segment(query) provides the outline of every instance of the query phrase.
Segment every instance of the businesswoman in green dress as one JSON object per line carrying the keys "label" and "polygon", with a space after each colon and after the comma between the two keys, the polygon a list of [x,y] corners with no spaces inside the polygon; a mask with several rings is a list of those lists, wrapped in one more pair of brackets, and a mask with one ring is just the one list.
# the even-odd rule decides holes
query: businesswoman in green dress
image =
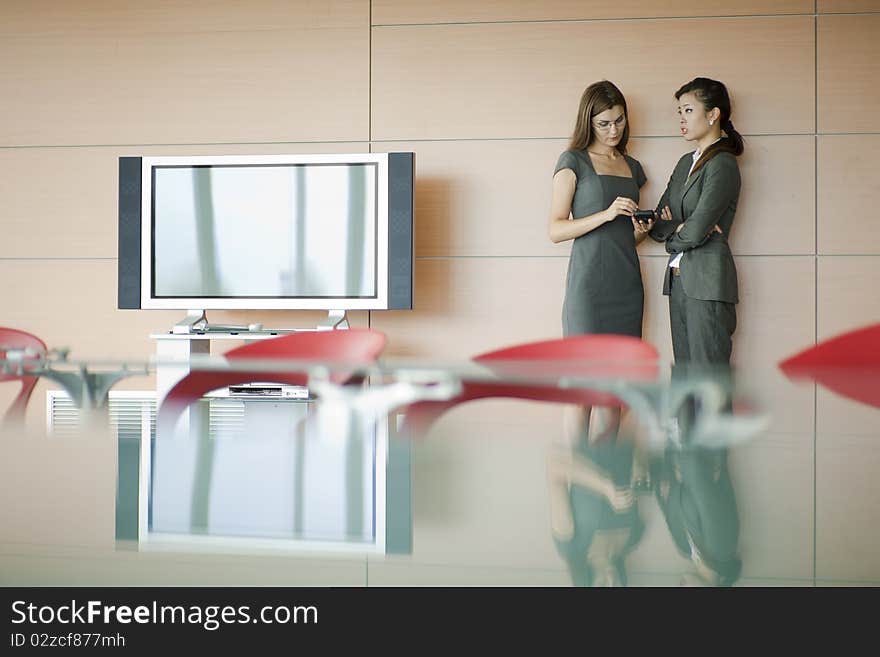
{"label": "businesswoman in green dress", "polygon": [[665,244],[669,259],[664,278],[663,294],[669,296],[671,332],[676,365],[729,366],[732,349],[732,337],[737,325],[736,308],[738,301],[737,272],[728,241],[738,203],[741,181],[737,158],[744,150],[743,140],[731,122],[731,102],[725,84],[708,78],[697,78],[682,86],[675,94],[678,104],[679,123],[682,136],[697,149],[680,157],[657,208],[660,218],[650,232],[652,238]]}
{"label": "businesswoman in green dress", "polygon": [[646,482],[647,465],[631,440],[578,446],[570,449],[557,448],[551,451],[547,459],[548,495],[550,506],[552,535],[558,551],[566,563],[575,586],[625,586],[627,582],[625,561],[641,539],[644,523],[639,512],[635,491],[640,480]]}
{"label": "businesswoman in green dress", "polygon": [[[618,334],[642,337],[643,287],[636,247],[645,238],[653,223],[642,223],[633,218],[646,177],[640,163],[626,153],[629,130],[626,102],[620,90],[612,82],[600,81],[588,86],[581,98],[573,136],[569,148],[560,155],[554,171],[548,233],[554,244],[572,240],[562,317],[564,335],[591,334]],[[620,409],[594,410],[585,407],[574,417],[567,417],[568,431],[594,440],[615,436],[620,420]]]}

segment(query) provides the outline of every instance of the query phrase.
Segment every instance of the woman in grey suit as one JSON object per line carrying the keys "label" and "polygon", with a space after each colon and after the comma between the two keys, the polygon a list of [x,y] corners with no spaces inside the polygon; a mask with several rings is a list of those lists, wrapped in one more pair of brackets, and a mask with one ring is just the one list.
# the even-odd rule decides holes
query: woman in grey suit
{"label": "woman in grey suit", "polygon": [[735,305],[738,301],[737,274],[728,239],[736,211],[741,184],[740,174],[736,158],[744,152],[743,140],[731,122],[731,103],[725,84],[706,78],[696,78],[676,91],[681,134],[688,142],[695,142],[696,150],[681,157],[656,208],[661,218],[649,233],[656,240],[664,243],[670,256],[664,279],[663,294],[669,296],[671,331],[676,365],[730,365],[732,338],[737,322]]}
{"label": "woman in grey suit", "polygon": [[[587,87],[581,98],[573,136],[568,149],[559,156],[554,172],[552,197],[548,231],[550,239],[555,243],[572,240],[562,317],[564,335],[595,334],[617,334],[642,337],[643,287],[636,247],[645,238],[653,223],[643,223],[633,218],[646,177],[640,163],[626,153],[629,130],[626,102],[622,93],[613,83],[603,80]],[[591,408],[584,408],[577,419],[568,418],[569,430],[594,440],[614,437],[619,426],[620,409],[610,409],[606,413],[591,412]]]}
{"label": "woman in grey suit", "polygon": [[692,570],[682,576],[680,583],[684,586],[731,586],[739,577],[742,567],[739,550],[740,522],[734,485],[728,469],[727,449],[710,449],[696,448],[681,450],[672,448],[666,450],[662,457],[654,464],[652,477],[657,501],[673,540],[680,553],[692,562]]}

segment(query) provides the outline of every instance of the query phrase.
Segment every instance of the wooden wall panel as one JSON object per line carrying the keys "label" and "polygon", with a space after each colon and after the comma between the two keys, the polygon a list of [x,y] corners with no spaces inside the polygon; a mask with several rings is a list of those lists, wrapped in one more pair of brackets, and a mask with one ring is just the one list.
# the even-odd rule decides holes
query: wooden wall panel
{"label": "wooden wall panel", "polygon": [[372,151],[412,150],[416,153],[416,257],[453,256],[508,256],[539,255],[568,257],[570,245],[552,245],[547,233],[553,171],[558,156],[566,147],[565,140],[535,140],[481,141],[448,141],[376,143]]}
{"label": "wooden wall panel", "polygon": [[746,137],[746,150],[739,160],[742,179],[742,188],[731,241],[731,247],[735,255],[801,255],[814,253],[816,244],[815,231],[816,204],[815,197],[815,149],[814,138],[807,136]]}
{"label": "wooden wall panel", "polygon": [[817,69],[817,96],[818,129],[820,133],[852,133],[877,131],[877,108],[880,103],[880,87],[875,83],[880,77],[880,15],[840,16],[822,16],[818,18]]}
{"label": "wooden wall panel", "polygon": [[4,2],[3,20],[0,24],[0,34],[47,33],[68,35],[74,33],[140,34],[159,33],[231,32],[246,30],[365,28],[368,22],[370,0],[328,0],[318,3],[283,0],[249,0],[245,3],[222,0],[155,0],[147,4],[136,0],[77,0],[73,2],[59,2],[55,0],[29,0],[25,2]]}
{"label": "wooden wall panel", "polygon": [[844,135],[820,137],[818,141],[818,203],[817,224],[818,250],[820,254],[838,255],[861,254],[880,254],[880,224],[873,209],[880,198],[880,176],[875,154],[880,146],[880,135],[876,134]]}
{"label": "wooden wall panel", "polygon": [[832,447],[837,444],[841,436],[864,435],[876,435],[878,422],[878,409],[842,396],[820,385],[818,385],[816,395],[817,441],[822,447]]}
{"label": "wooden wall panel", "polygon": [[818,339],[823,340],[856,328],[877,322],[880,317],[880,286],[874,284],[880,277],[880,256],[842,257],[818,257],[818,289],[817,293],[818,305],[817,321]]}
{"label": "wooden wall panel", "polygon": [[818,13],[834,13],[857,12],[880,12],[880,0],[817,0]]}
{"label": "wooden wall panel", "polygon": [[296,25],[284,29],[136,32],[121,38],[115,31],[75,32],[59,37],[55,33],[35,32],[7,35],[0,42],[0,82],[6,91],[6,110],[0,145],[75,145],[351,140],[368,139],[369,33],[365,27],[327,27],[319,29]]}
{"label": "wooden wall panel", "polygon": [[820,435],[822,447],[817,449],[816,464],[818,474],[816,484],[816,578],[823,579],[862,581],[880,581],[880,527],[876,522],[877,501],[880,496],[880,482],[877,477],[880,461],[875,420],[871,433],[858,436]]}
{"label": "wooden wall panel", "polygon": [[562,337],[561,312],[567,262],[566,258],[456,258],[452,259],[419,259],[416,263],[416,292],[413,311],[384,311],[371,313],[371,326],[394,337],[386,352],[387,356],[426,358],[432,360],[468,359],[482,352],[527,341]]}
{"label": "wooden wall panel", "polygon": [[[809,16],[718,20],[627,22],[457,25],[374,28],[372,43],[372,139],[563,137],[572,131],[581,92],[591,81],[606,78],[616,83],[627,97],[630,110],[640,117],[636,135],[678,135],[673,92],[696,75],[709,75],[725,82],[734,96],[736,124],[743,134],[810,133],[814,127],[814,24]],[[682,62],[680,43],[688,43],[689,52],[700,53],[699,64]]]}
{"label": "wooden wall panel", "polygon": [[807,256],[796,256],[781,258],[766,256],[741,257],[736,261],[740,288],[740,303],[738,307],[738,325],[736,334],[735,357],[748,365],[773,370],[778,362],[802,345],[808,345],[814,340],[816,303],[814,294],[815,274],[814,258]]}

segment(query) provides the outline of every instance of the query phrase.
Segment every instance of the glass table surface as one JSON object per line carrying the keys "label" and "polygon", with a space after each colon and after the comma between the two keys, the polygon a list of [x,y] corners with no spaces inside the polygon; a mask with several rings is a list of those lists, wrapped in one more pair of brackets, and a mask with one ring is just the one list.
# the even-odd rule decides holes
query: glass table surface
{"label": "glass table surface", "polygon": [[[880,371],[846,369],[790,379],[776,369],[742,372],[676,371],[655,363],[578,362],[492,363],[381,360],[375,363],[247,361],[231,365],[216,357],[188,360],[190,372],[237,372],[252,383],[281,370],[305,372],[307,384],[263,392],[220,390],[190,405],[170,428],[156,422],[156,399],[129,404],[100,390],[128,377],[147,377],[168,362],[30,359],[5,358],[0,373],[24,367],[70,390],[81,384],[84,394],[68,394],[67,424],[58,419],[52,430],[4,424],[2,428],[0,579],[5,585],[153,585],[480,586],[877,585],[880,581],[878,408],[864,400],[845,396],[835,381],[877,390]],[[593,415],[591,434],[584,430],[578,404],[604,399]],[[609,429],[608,397],[626,406],[618,430]]]}

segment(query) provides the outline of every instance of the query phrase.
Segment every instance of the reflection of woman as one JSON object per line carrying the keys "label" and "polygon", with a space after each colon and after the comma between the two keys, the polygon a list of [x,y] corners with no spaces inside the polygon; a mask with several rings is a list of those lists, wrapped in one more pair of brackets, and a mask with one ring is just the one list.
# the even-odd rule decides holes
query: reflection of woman
{"label": "reflection of woman", "polygon": [[[609,333],[642,337],[643,287],[636,247],[646,236],[653,223],[643,224],[633,218],[646,177],[640,163],[626,154],[629,131],[626,101],[617,87],[606,80],[590,85],[583,93],[570,146],[559,158],[555,168],[548,236],[556,243],[573,240],[567,276],[563,316],[564,335]],[[619,423],[620,409],[612,409],[602,429],[607,435],[615,432]],[[586,408],[580,422],[589,425],[591,409]]]}
{"label": "reflection of woman", "polygon": [[575,586],[621,586],[626,584],[625,558],[640,540],[644,526],[636,505],[633,486],[645,476],[631,445],[603,444],[582,446],[573,451],[560,449],[548,457],[548,477],[552,532],[560,555],[565,559]]}
{"label": "reflection of woman", "polygon": [[696,143],[696,150],[683,156],[676,166],[657,208],[661,218],[650,233],[656,241],[665,241],[670,256],[664,280],[663,294],[669,295],[670,319],[675,363],[730,365],[732,338],[737,322],[735,305],[738,301],[737,273],[728,240],[737,206],[741,183],[736,157],[743,153],[743,139],[731,123],[731,103],[726,87],[720,82],[705,78],[696,78],[676,91],[681,133],[687,141]]}
{"label": "reflection of woman", "polygon": [[739,578],[742,564],[738,556],[739,520],[734,491],[727,467],[727,450],[690,449],[685,451],[668,450],[663,461],[655,468],[653,476],[658,503],[663,513],[672,538],[679,551],[691,561],[694,570],[682,576],[682,585],[709,586],[729,586]]}

